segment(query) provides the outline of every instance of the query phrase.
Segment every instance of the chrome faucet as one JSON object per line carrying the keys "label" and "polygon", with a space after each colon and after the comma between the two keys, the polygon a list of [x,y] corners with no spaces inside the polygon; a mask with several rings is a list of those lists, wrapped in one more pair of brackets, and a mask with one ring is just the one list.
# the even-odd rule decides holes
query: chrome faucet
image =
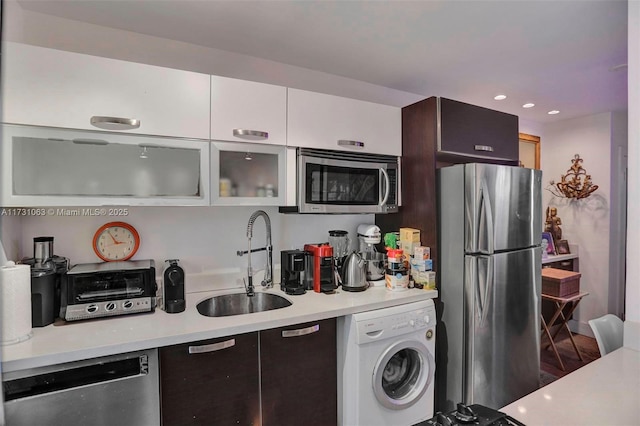
{"label": "chrome faucet", "polygon": [[[255,293],[253,283],[253,273],[251,261],[251,253],[266,250],[267,254],[267,264],[265,273],[261,285],[270,289],[273,285],[272,273],[273,273],[272,255],[273,247],[272,249],[271,226],[270,219],[266,212],[262,210],[256,210],[250,217],[247,227],[248,249],[247,251],[237,251],[237,255],[241,256],[247,253],[248,257],[247,266],[247,279],[245,282],[245,288],[248,296],[253,296]],[[253,231],[253,226],[256,219],[261,216],[264,219],[266,227],[266,246],[261,248],[255,249],[251,249],[251,242]]]}

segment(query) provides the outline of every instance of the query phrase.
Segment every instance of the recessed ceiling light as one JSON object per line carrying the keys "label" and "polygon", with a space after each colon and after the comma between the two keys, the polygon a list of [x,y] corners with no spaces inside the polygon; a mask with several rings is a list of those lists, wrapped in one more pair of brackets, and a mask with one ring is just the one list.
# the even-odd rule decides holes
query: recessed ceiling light
{"label": "recessed ceiling light", "polygon": [[535,106],[535,104],[533,103],[526,103],[521,107],[526,108],[531,108]]}
{"label": "recessed ceiling light", "polygon": [[507,96],[502,94],[498,95],[493,98],[496,100],[503,100],[507,98]]}
{"label": "recessed ceiling light", "polygon": [[554,115],[559,113],[561,111],[556,110],[552,110],[547,113],[550,115]]}

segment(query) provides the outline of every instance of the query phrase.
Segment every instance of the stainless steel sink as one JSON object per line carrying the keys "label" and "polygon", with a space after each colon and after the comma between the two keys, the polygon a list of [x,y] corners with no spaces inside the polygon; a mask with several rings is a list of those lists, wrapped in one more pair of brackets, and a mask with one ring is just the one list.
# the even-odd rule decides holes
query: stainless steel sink
{"label": "stainless steel sink", "polygon": [[238,293],[215,296],[197,303],[197,310],[202,315],[212,317],[218,317],[238,315],[260,312],[283,308],[292,305],[290,301],[278,295],[269,293],[257,292],[252,296],[249,296],[245,293]]}

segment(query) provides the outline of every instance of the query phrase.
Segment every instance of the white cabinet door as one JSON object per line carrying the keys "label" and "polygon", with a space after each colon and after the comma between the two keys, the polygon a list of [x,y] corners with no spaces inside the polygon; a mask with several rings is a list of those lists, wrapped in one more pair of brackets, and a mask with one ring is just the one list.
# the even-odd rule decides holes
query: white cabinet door
{"label": "white cabinet door", "polygon": [[[2,121],[8,123],[91,130],[101,130],[90,123],[93,116],[140,120],[138,129],[122,130],[131,133],[203,139],[209,139],[209,112],[210,104],[209,75],[117,60],[15,43],[2,43]],[[121,131],[112,126],[111,131]]]}
{"label": "white cabinet door", "polygon": [[[287,146],[270,146],[266,144],[222,142],[211,142],[211,205],[242,206],[246,205],[259,206],[280,206],[285,204],[287,197],[287,169],[286,164]],[[291,184],[295,185],[295,178],[290,178]]]}
{"label": "white cabinet door", "polygon": [[2,139],[0,177],[2,184],[0,188],[0,205],[25,207],[60,206],[159,205],[209,205],[209,149],[211,144],[207,141],[153,137],[2,124],[0,135]]}
{"label": "white cabinet door", "polygon": [[287,143],[291,146],[362,152],[400,156],[402,151],[401,136],[401,108],[296,89],[288,89],[288,98]]}
{"label": "white cabinet door", "polygon": [[286,145],[286,87],[217,76],[211,76],[211,140],[217,140],[243,142],[251,141],[276,145]]}

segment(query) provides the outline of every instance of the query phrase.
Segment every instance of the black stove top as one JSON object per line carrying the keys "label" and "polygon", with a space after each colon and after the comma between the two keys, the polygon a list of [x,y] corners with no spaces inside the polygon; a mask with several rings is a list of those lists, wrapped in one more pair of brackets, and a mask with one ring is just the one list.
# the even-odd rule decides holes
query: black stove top
{"label": "black stove top", "polygon": [[449,413],[443,413],[439,412],[435,414],[433,418],[427,420],[419,423],[413,426],[525,426],[525,425],[502,412],[477,404],[467,406],[459,402],[456,410]]}

